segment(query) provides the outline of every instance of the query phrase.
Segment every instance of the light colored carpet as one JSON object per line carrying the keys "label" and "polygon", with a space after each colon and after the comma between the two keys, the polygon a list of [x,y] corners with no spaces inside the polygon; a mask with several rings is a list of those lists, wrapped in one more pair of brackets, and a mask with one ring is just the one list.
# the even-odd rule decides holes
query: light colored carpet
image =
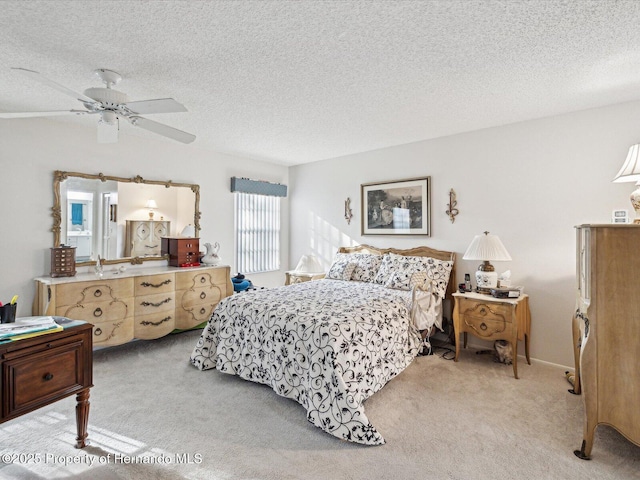
{"label": "light colored carpet", "polygon": [[[89,431],[90,446],[83,450],[73,448],[75,436],[74,397],[0,425],[0,453],[22,455],[15,464],[0,463],[0,479],[68,478],[105,479],[408,479],[640,479],[640,449],[609,427],[598,426],[591,462],[577,459],[572,452],[582,444],[583,398],[570,394],[563,370],[539,363],[529,366],[522,360],[519,365],[520,380],[513,379],[511,366],[494,363],[490,355],[475,355],[473,350],[464,350],[458,363],[436,356],[420,357],[365,404],[368,416],[387,441],[384,446],[368,447],[340,441],[307,422],[304,409],[295,402],[279,397],[269,388],[214,371],[198,371],[187,362],[199,332],[188,332],[149,342],[139,342],[95,352]],[[127,464],[122,460],[143,461],[153,459],[166,462]]]}

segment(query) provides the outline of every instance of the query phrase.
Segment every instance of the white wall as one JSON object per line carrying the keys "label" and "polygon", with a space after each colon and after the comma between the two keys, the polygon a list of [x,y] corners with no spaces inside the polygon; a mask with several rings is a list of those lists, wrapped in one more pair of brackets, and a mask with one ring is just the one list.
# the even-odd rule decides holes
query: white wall
{"label": "white wall", "polygon": [[[233,196],[230,192],[230,176],[241,176],[288,184],[288,168],[278,165],[199,150],[197,144],[184,145],[149,134],[142,138],[127,133],[128,124],[124,126],[117,144],[96,144],[95,126],[82,126],[45,119],[21,119],[0,121],[0,302],[8,302],[14,294],[19,294],[18,316],[31,315],[31,306],[35,291],[33,278],[50,274],[50,248],[53,244],[51,207],[53,203],[53,171],[58,170],[105,174],[124,177],[140,175],[144,178],[198,184],[201,188],[201,248],[204,252],[204,242],[219,242],[221,246],[220,254],[224,263],[231,265],[233,276],[234,239]],[[283,285],[288,256],[288,224],[284,222],[282,236],[282,269],[278,272],[248,276],[257,285]],[[283,218],[288,218],[288,200],[283,198]]]}
{"label": "white wall", "polygon": [[[514,261],[494,263],[497,271],[511,270],[515,284],[524,286],[530,297],[532,320],[531,357],[567,366],[573,366],[571,331],[571,319],[575,303],[575,225],[585,223],[610,223],[612,209],[632,209],[628,197],[635,185],[610,183],[626,157],[629,146],[640,141],[640,106],[637,102],[520,123],[328,160],[291,168],[290,265],[294,266],[302,254],[313,252],[328,266],[337,246],[363,243],[381,247],[407,248],[420,245],[457,252],[457,283],[461,283],[465,272],[474,273],[478,263],[461,260],[473,236],[486,230],[499,235]],[[360,187],[362,183],[410,178],[431,175],[432,237],[360,236]],[[450,187],[456,191],[460,213],[453,224],[445,213]],[[354,216],[349,226],[344,218],[344,200],[351,197]]]}

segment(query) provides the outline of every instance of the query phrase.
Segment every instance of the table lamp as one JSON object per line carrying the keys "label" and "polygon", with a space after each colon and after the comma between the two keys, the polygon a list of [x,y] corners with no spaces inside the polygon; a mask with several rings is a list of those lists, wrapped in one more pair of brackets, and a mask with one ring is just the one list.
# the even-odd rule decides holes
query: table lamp
{"label": "table lamp", "polygon": [[498,275],[490,261],[511,261],[511,257],[497,235],[492,235],[486,230],[483,235],[476,235],[463,256],[463,260],[480,260],[484,262],[479,265],[476,275],[477,292],[481,293],[490,294],[491,289],[497,287]]}
{"label": "table lamp", "polygon": [[[613,180],[614,183],[629,182],[636,182],[640,181],[640,144],[635,144],[630,147],[625,161],[621,169]],[[630,194],[630,199],[633,207],[636,213],[635,224],[640,224],[640,186]]]}
{"label": "table lamp", "polygon": [[318,259],[314,255],[311,254],[307,255],[303,255],[300,259],[295,269],[296,274],[297,273],[316,274],[323,273],[324,270]]}
{"label": "table lamp", "polygon": [[186,237],[191,238],[195,237],[195,227],[191,224],[189,224],[185,226],[181,232],[181,237]]}
{"label": "table lamp", "polygon": [[150,199],[146,202],[145,207],[150,210],[149,211],[149,220],[153,220],[154,212],[154,210],[158,208],[158,206],[154,199]]}

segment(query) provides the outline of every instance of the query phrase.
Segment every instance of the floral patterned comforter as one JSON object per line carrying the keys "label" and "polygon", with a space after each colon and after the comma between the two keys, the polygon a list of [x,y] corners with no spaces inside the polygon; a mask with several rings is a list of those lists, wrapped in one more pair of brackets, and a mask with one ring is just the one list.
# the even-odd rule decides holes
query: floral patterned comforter
{"label": "floral patterned comforter", "polygon": [[295,400],[307,410],[307,418],[312,424],[341,439],[369,445],[384,444],[384,439],[370,423],[364,411],[363,402],[409,365],[420,349],[420,336],[410,319],[411,292],[391,289],[372,283],[325,279],[266,290],[248,291],[225,298],[218,305],[197,343],[190,358],[193,365],[202,370],[216,368],[222,372],[237,375],[247,380],[269,385],[280,395]]}

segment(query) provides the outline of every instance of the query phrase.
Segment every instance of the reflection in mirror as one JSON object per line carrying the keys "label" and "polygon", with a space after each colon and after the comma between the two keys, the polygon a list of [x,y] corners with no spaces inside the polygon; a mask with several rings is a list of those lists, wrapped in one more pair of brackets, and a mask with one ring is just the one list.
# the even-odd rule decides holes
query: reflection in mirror
{"label": "reflection in mirror", "polygon": [[161,236],[179,236],[186,225],[193,225],[197,236],[199,232],[199,186],[192,184],[180,184],[169,181],[145,180],[141,177],[127,178],[56,171],[54,175],[54,196],[53,217],[54,247],[63,244],[76,247],[76,264],[80,266],[94,264],[98,255],[108,263],[119,263],[123,262],[140,263],[145,260],[159,260],[163,258],[159,246]]}

